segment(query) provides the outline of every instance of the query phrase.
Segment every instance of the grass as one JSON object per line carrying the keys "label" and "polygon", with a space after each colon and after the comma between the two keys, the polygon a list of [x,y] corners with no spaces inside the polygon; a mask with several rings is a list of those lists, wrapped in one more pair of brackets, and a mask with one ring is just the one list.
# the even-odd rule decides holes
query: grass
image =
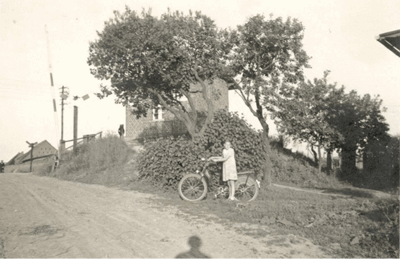
{"label": "grass", "polygon": [[[220,199],[216,200],[209,198],[197,203],[189,203],[181,200],[176,193],[166,192],[161,189],[154,189],[153,184],[142,182],[132,182],[126,189],[152,193],[164,198],[160,200],[165,206],[176,206],[182,211],[192,216],[214,221],[231,226],[235,223],[248,223],[260,226],[257,230],[249,231],[248,227],[242,227],[236,231],[257,237],[269,234],[291,234],[308,238],[314,243],[339,257],[398,258],[399,244],[398,227],[399,209],[398,200],[381,200],[361,197],[351,198],[344,198],[298,191],[278,187],[262,188],[260,195],[255,202],[247,204],[234,203]],[[334,249],[334,245],[339,245],[341,249]],[[263,227],[267,227],[268,233]]]}
{"label": "grass", "polygon": [[[29,173],[30,171],[31,165],[30,167],[30,162],[25,162],[25,163],[17,165],[11,165],[5,166],[5,168],[4,172],[7,173]],[[42,171],[43,167],[46,163],[46,166],[49,159],[41,159],[39,160],[34,160],[32,163],[32,170],[33,172],[37,172]]]}
{"label": "grass", "polygon": [[61,155],[60,166],[55,172],[51,172],[50,168],[53,161],[49,160],[43,167],[39,174],[42,175],[51,176],[68,180],[81,181],[79,182],[100,184],[109,183],[115,185],[119,185],[131,179],[132,175],[133,164],[127,164],[130,160],[134,159],[135,155],[133,151],[127,146],[125,142],[115,135],[108,134],[101,139],[97,139],[88,143],[78,146],[76,152],[70,151],[65,152]]}
{"label": "grass", "polygon": [[[303,186],[324,189],[333,194],[337,193],[348,197],[310,193],[284,188],[262,186],[259,197],[253,202],[248,204],[234,203],[219,199],[211,199],[212,195],[199,203],[191,203],[181,200],[175,188],[165,189],[145,180],[138,180],[135,168],[135,153],[128,148],[125,143],[115,136],[110,135],[80,148],[76,154],[70,153],[64,154],[60,168],[54,173],[43,170],[40,174],[79,182],[97,184],[123,189],[155,194],[160,197],[159,201],[166,206],[176,206],[181,211],[190,216],[219,222],[231,226],[242,226],[237,228],[238,232],[257,237],[269,234],[291,234],[308,238],[328,251],[339,257],[399,257],[399,203],[398,199],[381,200],[367,194],[369,192],[352,189],[350,185],[342,183],[332,176],[317,173],[308,162],[301,161],[299,157],[289,157],[275,150],[275,176],[274,181],[287,185],[296,186]],[[242,224],[253,224],[255,228],[250,229]],[[276,165],[282,165],[283,170]]]}

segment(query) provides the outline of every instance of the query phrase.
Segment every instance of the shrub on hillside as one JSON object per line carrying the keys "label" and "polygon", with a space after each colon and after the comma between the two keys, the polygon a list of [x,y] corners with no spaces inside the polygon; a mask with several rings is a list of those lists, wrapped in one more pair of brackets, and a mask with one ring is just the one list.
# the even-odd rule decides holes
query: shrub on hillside
{"label": "shrub on hillside", "polygon": [[315,163],[308,157],[298,152],[294,153],[290,150],[285,148],[281,137],[277,138],[273,138],[270,140],[271,150],[270,158],[272,163],[272,181],[278,183],[287,183],[304,186],[305,187],[331,187],[340,183],[339,182],[334,175],[329,175],[324,172],[319,174]]}
{"label": "shrub on hillside", "polygon": [[[201,165],[201,157],[207,158],[211,156],[221,156],[225,139],[230,141],[235,152],[235,156],[238,170],[241,171],[251,169],[258,171],[261,166],[263,157],[262,153],[261,138],[259,134],[242,118],[236,113],[232,113],[224,111],[218,111],[215,116],[213,121],[206,130],[203,138],[193,141],[186,136],[161,138],[156,141],[147,144],[143,153],[139,156],[138,165],[138,170],[141,177],[146,178],[157,184],[161,184],[166,187],[175,187],[183,176],[187,173],[194,173]],[[212,166],[209,170],[213,173],[221,170],[221,166]]]}
{"label": "shrub on hillside", "polygon": [[237,169],[240,171],[254,169],[258,174],[264,160],[262,145],[262,139],[259,132],[258,132],[249,124],[246,121],[243,117],[239,117],[238,113],[221,111],[217,112],[213,121],[206,130],[204,139],[203,140],[203,145],[211,152],[213,156],[221,156],[222,154],[223,146],[225,141],[229,140],[233,149],[235,150],[235,154]]}
{"label": "shrub on hillside", "polygon": [[108,135],[100,139],[97,139],[85,144],[78,145],[75,155],[72,151],[64,152],[61,157],[59,170],[57,170],[57,174],[72,174],[79,171],[88,170],[92,171],[96,170],[100,171],[112,166],[127,162],[128,156],[131,151],[124,141],[115,135]]}
{"label": "shrub on hillside", "polygon": [[138,170],[141,178],[149,178],[153,183],[165,186],[175,186],[185,173],[194,173],[199,168],[201,157],[207,157],[207,154],[200,144],[192,142],[187,136],[182,136],[175,138],[174,137],[160,138],[153,142],[149,142],[145,143],[145,151],[138,156]]}
{"label": "shrub on hillside", "polygon": [[96,139],[96,141],[89,142],[88,149],[88,157],[89,167],[92,168],[104,169],[112,165],[122,164],[126,162],[131,151],[124,141],[119,138],[118,136],[109,134],[105,137],[100,139]]}

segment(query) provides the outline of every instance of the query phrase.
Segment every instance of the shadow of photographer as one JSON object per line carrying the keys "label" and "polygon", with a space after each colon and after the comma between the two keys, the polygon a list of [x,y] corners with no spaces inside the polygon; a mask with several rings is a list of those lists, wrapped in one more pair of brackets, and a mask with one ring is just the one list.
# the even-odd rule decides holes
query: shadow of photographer
{"label": "shadow of photographer", "polygon": [[202,243],[201,239],[197,236],[192,236],[188,239],[188,243],[190,247],[190,250],[179,254],[174,258],[212,258],[207,255],[201,252],[200,249]]}

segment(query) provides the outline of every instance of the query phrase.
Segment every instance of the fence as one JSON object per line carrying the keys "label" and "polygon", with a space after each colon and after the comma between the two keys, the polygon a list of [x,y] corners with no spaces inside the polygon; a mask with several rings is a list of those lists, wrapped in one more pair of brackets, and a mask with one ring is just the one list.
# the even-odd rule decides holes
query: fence
{"label": "fence", "polygon": [[[77,143],[75,144],[78,145],[83,143],[87,143],[92,140],[96,138],[97,135],[99,135],[99,138],[102,138],[102,131],[95,134],[91,134],[83,135],[83,137],[79,138],[76,139]],[[67,150],[74,147],[74,145],[68,146],[70,147],[65,148],[65,143],[69,142],[73,142],[74,140],[73,138],[72,140],[68,140],[62,141],[61,145],[62,149],[61,147],[62,150]]]}

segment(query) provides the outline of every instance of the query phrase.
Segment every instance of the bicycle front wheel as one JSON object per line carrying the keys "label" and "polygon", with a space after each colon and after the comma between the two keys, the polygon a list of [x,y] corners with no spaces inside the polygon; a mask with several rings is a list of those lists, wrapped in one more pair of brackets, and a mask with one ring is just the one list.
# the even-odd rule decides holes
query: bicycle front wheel
{"label": "bicycle front wheel", "polygon": [[207,193],[207,184],[205,180],[201,175],[195,174],[188,174],[183,177],[179,183],[178,188],[179,193],[181,198],[187,201],[193,202],[202,200],[206,195]]}
{"label": "bicycle front wheel", "polygon": [[259,189],[258,185],[253,177],[242,175],[244,176],[239,176],[237,181],[236,188],[235,196],[239,201],[248,202],[252,201],[256,199],[259,193]]}

